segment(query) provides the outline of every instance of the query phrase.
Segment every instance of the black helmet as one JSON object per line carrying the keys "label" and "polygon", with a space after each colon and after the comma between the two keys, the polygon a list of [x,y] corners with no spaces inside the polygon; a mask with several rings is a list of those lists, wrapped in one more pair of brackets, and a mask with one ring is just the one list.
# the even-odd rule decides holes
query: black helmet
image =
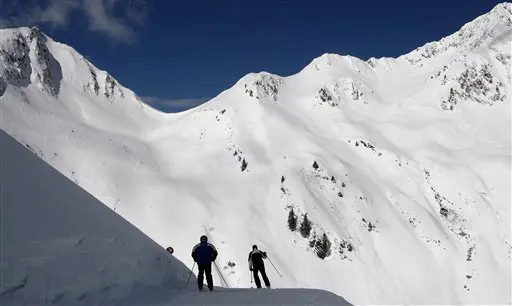
{"label": "black helmet", "polygon": [[208,240],[207,236],[206,235],[202,235],[200,238],[200,242],[207,242]]}
{"label": "black helmet", "polygon": [[257,249],[257,245],[253,245],[252,247],[254,249],[252,250]]}

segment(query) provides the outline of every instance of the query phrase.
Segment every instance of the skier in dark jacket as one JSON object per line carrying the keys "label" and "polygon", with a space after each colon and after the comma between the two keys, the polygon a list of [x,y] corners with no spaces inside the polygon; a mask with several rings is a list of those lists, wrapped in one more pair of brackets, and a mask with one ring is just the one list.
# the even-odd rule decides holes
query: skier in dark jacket
{"label": "skier in dark jacket", "polygon": [[211,292],[213,289],[213,283],[211,271],[211,265],[213,260],[214,262],[218,254],[216,248],[212,244],[208,243],[208,238],[203,234],[200,238],[200,243],[194,246],[193,250],[191,255],[198,266],[199,271],[197,280],[199,290],[202,290],[203,286],[203,279],[205,273],[208,287]]}
{"label": "skier in dark jacket", "polygon": [[249,259],[248,257],[250,271],[252,271],[257,288],[261,288],[261,283],[258,274],[260,272],[266,287],[270,289],[270,283],[268,278],[265,272],[265,268],[263,260],[267,258],[267,253],[259,250],[256,245],[253,245],[253,249],[249,254]]}

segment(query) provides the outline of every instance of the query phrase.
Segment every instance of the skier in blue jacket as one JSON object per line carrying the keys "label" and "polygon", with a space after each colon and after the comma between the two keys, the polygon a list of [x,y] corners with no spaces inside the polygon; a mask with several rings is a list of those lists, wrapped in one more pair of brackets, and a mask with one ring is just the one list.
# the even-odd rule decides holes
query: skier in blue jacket
{"label": "skier in blue jacket", "polygon": [[218,254],[217,250],[212,244],[208,243],[208,239],[206,235],[202,235],[200,238],[200,243],[194,246],[193,250],[191,255],[198,266],[199,271],[197,280],[199,290],[202,290],[203,286],[203,279],[205,273],[208,287],[211,292],[213,289],[213,283],[211,271],[211,264],[216,258]]}

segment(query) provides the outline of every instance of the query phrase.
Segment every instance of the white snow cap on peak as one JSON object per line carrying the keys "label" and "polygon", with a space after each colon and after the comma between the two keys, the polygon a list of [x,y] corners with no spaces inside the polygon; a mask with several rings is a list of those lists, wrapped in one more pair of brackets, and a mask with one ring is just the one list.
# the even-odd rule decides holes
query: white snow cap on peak
{"label": "white snow cap on peak", "polygon": [[344,56],[338,54],[330,53],[325,53],[320,56],[312,60],[310,64],[307,66],[313,65],[317,65],[321,66],[326,65],[328,66],[335,65],[340,62],[344,60]]}
{"label": "white snow cap on peak", "polygon": [[255,81],[266,78],[282,78],[281,76],[265,71],[262,71],[258,72],[252,72],[248,73],[241,78],[235,83],[238,84],[242,84],[242,85],[255,82]]}

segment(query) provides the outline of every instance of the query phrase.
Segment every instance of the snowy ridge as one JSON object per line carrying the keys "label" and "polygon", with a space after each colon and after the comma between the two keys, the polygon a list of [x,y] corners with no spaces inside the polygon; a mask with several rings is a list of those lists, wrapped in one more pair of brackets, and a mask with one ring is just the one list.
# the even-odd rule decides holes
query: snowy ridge
{"label": "snowy ridge", "polygon": [[[411,303],[471,304],[510,303],[511,222],[510,217],[510,105],[511,25],[508,14],[512,5],[506,2],[468,24],[457,33],[398,58],[363,61],[353,57],[330,54],[322,55],[295,75],[283,77],[266,72],[248,74],[231,87],[203,105],[179,114],[162,114],[139,102],[134,94],[87,62],[70,48],[48,40],[45,45],[63,71],[58,94],[45,89],[45,71],[54,66],[32,60],[2,69],[4,94],[0,97],[2,129],[164,247],[173,245],[176,257],[191,269],[190,249],[204,232],[219,250],[218,264],[229,287],[250,287],[250,277],[245,261],[252,243],[267,251],[284,278],[266,264],[273,287],[321,288],[339,295],[356,304]],[[1,40],[1,55],[25,59],[14,41]],[[10,30],[8,37],[29,36],[30,29]],[[27,44],[28,54],[37,54],[37,46]],[[215,285],[221,284],[218,276],[214,276]],[[306,215],[312,224],[302,221]]]}
{"label": "snowy ridge", "polygon": [[491,40],[495,39],[504,28],[512,26],[512,7],[510,3],[502,3],[495,6],[489,13],[479,17],[463,26],[459,31],[442,39],[438,42],[430,42],[408,54],[402,57],[412,64],[417,64],[426,59],[434,58],[447,52],[454,51],[459,54],[463,54],[483,46]]}
{"label": "snowy ridge", "polygon": [[[78,119],[97,127],[102,125],[101,119],[86,115],[90,112],[98,112],[90,110],[91,107],[100,108],[106,116],[105,110],[119,114],[114,122],[122,122],[130,119],[136,122],[144,118],[162,118],[162,114],[143,103],[132,91],[124,87],[108,73],[97,68],[84,57],[68,46],[55,42],[36,28],[21,28],[17,29],[0,29],[0,36],[2,43],[0,51],[2,77],[5,83],[22,88],[36,87],[54,97],[58,96],[62,99],[69,95],[74,96],[78,94],[83,99],[95,101],[94,105],[73,99],[63,106],[69,115],[75,116],[80,115]],[[45,106],[58,114],[63,111],[62,106],[55,106],[48,102]],[[26,92],[17,91],[12,94],[26,96]],[[65,92],[59,93],[62,87]]]}

